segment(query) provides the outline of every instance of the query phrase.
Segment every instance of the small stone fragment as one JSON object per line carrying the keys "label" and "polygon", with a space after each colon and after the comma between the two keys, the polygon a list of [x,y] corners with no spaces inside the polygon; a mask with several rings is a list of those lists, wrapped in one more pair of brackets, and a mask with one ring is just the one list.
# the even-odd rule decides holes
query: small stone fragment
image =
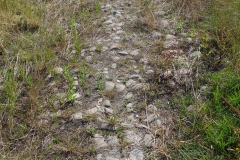
{"label": "small stone fragment", "polygon": [[161,120],[158,119],[155,121],[157,126],[160,127],[162,126],[162,124]]}
{"label": "small stone fragment", "polygon": [[103,106],[106,107],[111,107],[112,106],[110,101],[108,100],[106,100],[103,102]]}
{"label": "small stone fragment", "polygon": [[86,59],[87,62],[91,62],[92,60],[92,56],[87,56]]}
{"label": "small stone fragment", "polygon": [[156,112],[157,110],[157,108],[153,105],[151,104],[147,106],[148,111],[152,112]]}
{"label": "small stone fragment", "polygon": [[133,107],[132,103],[128,103],[126,106],[127,112],[132,112],[133,111]]}
{"label": "small stone fragment", "polygon": [[153,70],[149,70],[145,73],[148,74],[153,74],[155,72]]}
{"label": "small stone fragment", "polygon": [[105,108],[105,112],[111,114],[113,114],[113,110],[109,108]]}

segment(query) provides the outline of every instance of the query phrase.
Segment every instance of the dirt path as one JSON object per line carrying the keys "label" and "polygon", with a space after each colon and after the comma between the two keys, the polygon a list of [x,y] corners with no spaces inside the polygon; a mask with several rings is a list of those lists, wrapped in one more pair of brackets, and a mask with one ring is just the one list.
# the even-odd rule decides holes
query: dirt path
{"label": "dirt path", "polygon": [[[86,46],[82,49],[80,58],[87,62],[67,69],[62,66],[55,69],[57,75],[68,77],[70,74],[73,78],[73,89],[71,93],[67,93],[69,86],[69,80],[56,83],[56,79],[49,77],[46,80],[51,88],[49,92],[56,96],[57,100],[54,103],[57,109],[47,112],[42,117],[52,117],[52,120],[57,117],[58,121],[51,122],[51,128],[55,128],[58,132],[47,136],[42,144],[47,145],[57,137],[61,139],[61,143],[57,143],[54,148],[57,155],[62,154],[59,158],[74,159],[121,160],[141,160],[153,157],[158,159],[171,158],[166,147],[168,143],[173,142],[176,137],[174,126],[177,120],[177,116],[178,106],[172,106],[173,95],[178,94],[184,94],[186,86],[192,86],[192,81],[191,77],[192,73],[193,56],[198,55],[197,48],[193,47],[193,39],[186,36],[187,35],[177,33],[174,20],[169,18],[171,13],[169,9],[171,4],[164,1],[157,0],[149,4],[146,4],[135,1],[105,1],[100,3],[100,10],[101,18],[93,22],[99,24],[94,33],[94,36],[87,38]],[[62,103],[61,97],[67,97],[70,103]],[[41,119],[40,124],[48,126],[49,121]],[[74,49],[71,53],[75,53]]]}

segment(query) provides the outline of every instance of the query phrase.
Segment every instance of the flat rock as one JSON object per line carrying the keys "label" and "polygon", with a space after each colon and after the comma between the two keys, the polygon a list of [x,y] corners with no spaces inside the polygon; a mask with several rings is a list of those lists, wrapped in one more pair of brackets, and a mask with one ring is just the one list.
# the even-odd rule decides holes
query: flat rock
{"label": "flat rock", "polygon": [[113,109],[107,108],[105,108],[105,112],[111,114],[113,114]]}
{"label": "flat rock", "polygon": [[76,113],[71,116],[73,120],[78,120],[83,118],[82,114],[83,116],[82,112],[78,112]]}
{"label": "flat rock", "polygon": [[128,93],[124,96],[124,100],[129,99],[133,97],[133,94],[134,93],[130,92]]}
{"label": "flat rock", "polygon": [[103,160],[102,156],[104,155],[101,154],[97,154],[96,159],[99,160]]}
{"label": "flat rock", "polygon": [[142,151],[136,148],[132,150],[129,154],[129,160],[143,160],[144,159],[144,155]]}
{"label": "flat rock", "polygon": [[108,146],[106,142],[104,141],[104,137],[98,134],[94,135],[93,141],[95,145],[95,147],[96,149],[103,148]]}
{"label": "flat rock", "polygon": [[155,72],[153,70],[149,70],[145,73],[148,74],[153,74]]}
{"label": "flat rock", "polygon": [[144,142],[145,146],[150,147],[152,147],[154,144],[154,136],[150,134],[146,134],[144,137]]}
{"label": "flat rock", "polygon": [[172,40],[168,40],[163,43],[163,47],[165,48],[169,48],[173,46],[178,46],[179,44],[180,43],[176,40],[174,39]]}
{"label": "flat rock", "polygon": [[166,35],[166,40],[172,40],[178,38],[176,36],[169,34]]}
{"label": "flat rock", "polygon": [[121,126],[125,128],[133,128],[135,126],[133,124],[124,122],[120,124],[122,125]]}
{"label": "flat rock", "polygon": [[129,54],[125,51],[120,51],[116,53],[119,53],[117,54],[123,55],[127,55]]}
{"label": "flat rock", "polygon": [[140,84],[136,84],[131,88],[134,90],[138,90],[144,88],[145,84],[144,86],[144,83],[138,83]]}
{"label": "flat rock", "polygon": [[111,66],[112,69],[116,69],[117,68],[117,64],[115,63],[114,62]]}
{"label": "flat rock", "polygon": [[118,50],[119,48],[119,44],[115,44],[111,45],[110,49],[111,51],[114,50]]}
{"label": "flat rock", "polygon": [[195,58],[195,57],[199,58],[203,55],[202,54],[200,51],[196,51],[190,54],[189,55],[190,58]]}
{"label": "flat rock", "polygon": [[154,121],[158,116],[154,114],[149,114],[151,115],[148,115],[146,119],[142,120],[145,122],[149,122],[150,123]]}
{"label": "flat rock", "polygon": [[95,114],[99,111],[98,107],[93,107],[95,108],[92,108],[86,111],[88,112],[85,113],[92,115],[90,114]]}
{"label": "flat rock", "polygon": [[109,145],[119,145],[119,140],[117,136],[109,136],[106,140]]}
{"label": "flat rock", "polygon": [[146,58],[141,58],[139,61],[139,63],[148,64],[148,59]]}
{"label": "flat rock", "polygon": [[106,91],[110,91],[114,89],[115,85],[113,82],[109,81],[108,81],[106,82],[105,83],[105,89]]}
{"label": "flat rock", "polygon": [[134,86],[132,85],[136,84],[136,81],[132,80],[134,79],[130,79],[126,82],[126,86],[129,87]]}
{"label": "flat rock", "polygon": [[106,160],[120,160],[118,158],[106,157]]}
{"label": "flat rock", "polygon": [[[122,39],[118,36],[115,36],[111,39],[115,40],[119,40]],[[118,53],[124,55],[126,53],[124,52],[122,53]]]}
{"label": "flat rock", "polygon": [[179,69],[175,72],[174,76],[175,75],[186,75],[191,73],[192,72],[191,69],[183,68]]}
{"label": "flat rock", "polygon": [[85,58],[87,62],[91,62],[92,60],[92,56],[88,56]]}
{"label": "flat rock", "polygon": [[141,76],[137,74],[132,74],[134,75],[130,75],[129,79],[133,79],[138,78]]}
{"label": "flat rock", "polygon": [[157,118],[155,122],[158,127],[161,127],[162,125],[162,121],[158,119]]}
{"label": "flat rock", "polygon": [[129,143],[131,143],[135,145],[140,145],[140,141],[142,138],[133,131],[126,130],[125,133],[125,135],[124,140]]}
{"label": "flat rock", "polygon": [[160,39],[163,35],[159,32],[153,32],[152,34],[152,38],[156,39]]}
{"label": "flat rock", "polygon": [[107,25],[114,23],[113,22],[112,20],[108,20],[103,23]]}
{"label": "flat rock", "polygon": [[135,50],[129,53],[131,54],[129,55],[136,56],[140,53],[139,52],[138,50]]}
{"label": "flat rock", "polygon": [[115,56],[111,58],[113,59],[112,60],[115,62],[118,62],[116,61],[120,60],[120,57],[116,56]]}
{"label": "flat rock", "polygon": [[118,84],[120,83],[116,84],[116,88],[117,92],[123,92],[125,90],[126,86],[123,84]]}
{"label": "flat rock", "polygon": [[169,21],[164,19],[160,21],[161,27],[162,28],[167,28],[169,25]]}

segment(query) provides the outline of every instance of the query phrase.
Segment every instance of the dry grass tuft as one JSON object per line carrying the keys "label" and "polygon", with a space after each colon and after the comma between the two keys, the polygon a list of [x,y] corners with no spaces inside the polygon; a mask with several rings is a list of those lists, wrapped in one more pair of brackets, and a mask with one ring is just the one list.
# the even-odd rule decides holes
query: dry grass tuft
{"label": "dry grass tuft", "polygon": [[176,0],[172,1],[174,9],[177,10],[177,16],[179,16],[189,20],[197,22],[198,21],[202,19],[204,15],[203,12],[206,8],[208,6],[209,2],[208,0]]}

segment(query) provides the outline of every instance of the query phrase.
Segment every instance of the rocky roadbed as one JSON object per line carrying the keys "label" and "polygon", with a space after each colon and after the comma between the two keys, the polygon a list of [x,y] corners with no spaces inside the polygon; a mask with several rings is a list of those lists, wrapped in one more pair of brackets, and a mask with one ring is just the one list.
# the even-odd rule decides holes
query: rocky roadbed
{"label": "rocky roadbed", "polygon": [[[82,49],[80,58],[86,61],[86,66],[92,69],[86,76],[87,90],[80,85],[80,80],[81,69],[74,66],[69,68],[69,74],[74,77],[73,86],[74,92],[69,99],[74,101],[64,103],[69,87],[68,81],[61,77],[57,82],[54,76],[63,77],[67,74],[63,66],[59,66],[54,69],[55,74],[47,76],[45,80],[48,84],[47,92],[58,98],[54,102],[55,109],[46,111],[43,115],[39,117],[39,125],[47,128],[49,125],[49,117],[52,119],[59,119],[60,121],[50,127],[59,129],[58,136],[63,135],[69,136],[77,133],[83,130],[90,134],[87,136],[82,136],[81,144],[85,149],[90,150],[94,153],[91,157],[79,156],[83,159],[112,160],[142,160],[152,156],[158,157],[158,159],[171,158],[166,149],[167,143],[176,141],[176,131],[174,131],[174,126],[178,118],[177,117],[178,110],[177,106],[171,108],[171,100],[173,94],[185,94],[184,87],[192,85],[194,72],[191,67],[201,53],[197,51],[197,42],[195,39],[188,37],[183,38],[185,34],[176,34],[173,20],[168,18],[170,14],[168,10],[170,3],[163,1],[154,1],[152,5],[157,9],[153,10],[155,27],[149,27],[146,19],[139,17],[143,11],[139,7],[136,1],[106,1],[100,3],[101,7],[100,12],[102,18],[95,21],[102,21],[102,24],[96,29],[99,34],[88,38],[87,47]],[[150,94],[153,81],[157,83],[162,93],[151,98]],[[48,135],[43,142],[46,145],[52,141],[54,135]],[[168,69],[161,68],[161,62],[167,62]],[[153,53],[153,49],[158,48],[157,44],[161,44],[161,50]],[[70,54],[77,54],[73,49]],[[65,154],[66,159],[72,156]],[[170,56],[171,61],[167,61]]]}

